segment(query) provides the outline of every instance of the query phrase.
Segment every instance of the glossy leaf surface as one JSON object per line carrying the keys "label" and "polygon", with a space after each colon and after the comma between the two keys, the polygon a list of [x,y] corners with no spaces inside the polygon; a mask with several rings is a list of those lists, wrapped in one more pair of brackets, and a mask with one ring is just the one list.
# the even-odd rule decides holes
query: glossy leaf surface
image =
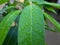
{"label": "glossy leaf surface", "polygon": [[44,19],[42,11],[39,7],[33,4],[29,5],[23,9],[22,13],[19,20],[19,24],[18,37],[18,45],[45,45],[44,32],[45,34],[44,27]]}

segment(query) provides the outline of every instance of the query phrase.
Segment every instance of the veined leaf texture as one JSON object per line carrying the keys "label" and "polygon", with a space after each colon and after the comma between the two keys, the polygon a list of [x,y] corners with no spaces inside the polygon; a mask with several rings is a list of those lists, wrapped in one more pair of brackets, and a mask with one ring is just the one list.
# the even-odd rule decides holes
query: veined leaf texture
{"label": "veined leaf texture", "polygon": [[20,16],[19,23],[18,36],[18,45],[45,45],[45,40],[44,37],[45,39],[44,35],[45,31],[44,30],[44,19],[42,11],[37,5],[31,4],[27,6],[23,9],[23,10]]}

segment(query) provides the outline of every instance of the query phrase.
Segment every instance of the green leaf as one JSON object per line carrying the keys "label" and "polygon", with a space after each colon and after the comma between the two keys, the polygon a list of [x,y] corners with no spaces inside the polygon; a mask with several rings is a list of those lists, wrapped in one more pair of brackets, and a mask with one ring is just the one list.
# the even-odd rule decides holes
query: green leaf
{"label": "green leaf", "polygon": [[36,3],[42,4],[44,0],[28,0],[32,2],[38,2]]}
{"label": "green leaf", "polygon": [[7,7],[3,9],[0,10],[0,13],[6,12],[5,11],[16,7],[12,6],[8,6],[10,7]]}
{"label": "green leaf", "polygon": [[49,19],[52,23],[58,30],[60,33],[60,25],[53,17],[48,14],[44,12],[44,16]]}
{"label": "green leaf", "polygon": [[45,6],[45,8],[49,11],[53,12],[54,14],[58,14],[57,13],[53,8],[49,6]]}
{"label": "green leaf", "polygon": [[11,26],[11,25],[16,18],[20,12],[20,10],[16,10],[18,11],[12,11],[4,18],[0,24],[0,45],[2,45],[3,42]]}
{"label": "green leaf", "polygon": [[0,4],[2,4],[10,0],[0,0]]}
{"label": "green leaf", "polygon": [[28,3],[33,2],[35,4],[39,5],[40,7],[41,8],[42,8],[42,4],[44,4],[44,0],[25,0],[26,3],[30,2]]}
{"label": "green leaf", "polygon": [[3,17],[1,14],[0,19],[0,23],[2,21]]}
{"label": "green leaf", "polygon": [[53,28],[47,25],[45,25],[45,29],[49,31],[55,32],[59,32],[55,29],[57,28]]}
{"label": "green leaf", "polygon": [[42,11],[39,7],[33,4],[32,4],[30,5],[29,5],[23,9],[22,13],[19,20],[19,24],[18,35],[18,45],[45,45],[45,38],[44,40],[45,36],[44,38],[45,31],[44,30],[44,19]]}
{"label": "green leaf", "polygon": [[52,3],[44,1],[44,4],[47,5],[60,9],[60,4],[54,3]]}
{"label": "green leaf", "polygon": [[17,35],[18,29],[17,31],[17,26],[13,26],[15,27],[11,27],[9,30],[8,34],[5,39],[2,45],[17,45],[18,41],[17,43]]}

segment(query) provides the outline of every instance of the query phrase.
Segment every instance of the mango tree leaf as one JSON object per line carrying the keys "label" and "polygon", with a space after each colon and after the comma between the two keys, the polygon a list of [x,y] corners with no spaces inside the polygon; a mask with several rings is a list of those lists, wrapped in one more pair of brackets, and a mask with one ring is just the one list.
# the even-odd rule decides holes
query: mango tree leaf
{"label": "mango tree leaf", "polygon": [[44,27],[44,19],[42,11],[39,7],[33,4],[31,4],[29,5],[23,9],[22,13],[19,20],[19,24],[18,35],[18,45],[45,45],[44,32],[45,34]]}
{"label": "mango tree leaf", "polygon": [[44,16],[49,19],[52,23],[58,30],[60,33],[60,25],[53,17],[48,14],[44,12]]}
{"label": "mango tree leaf", "polygon": [[44,4],[47,5],[60,9],[60,4],[54,3],[52,3],[44,1]]}
{"label": "mango tree leaf", "polygon": [[20,12],[20,10],[15,11],[13,13],[13,11],[8,14],[2,21],[0,24],[0,45],[2,45],[3,42],[11,26],[11,25],[16,18]]}
{"label": "mango tree leaf", "polygon": [[2,4],[10,0],[0,0],[0,4]]}

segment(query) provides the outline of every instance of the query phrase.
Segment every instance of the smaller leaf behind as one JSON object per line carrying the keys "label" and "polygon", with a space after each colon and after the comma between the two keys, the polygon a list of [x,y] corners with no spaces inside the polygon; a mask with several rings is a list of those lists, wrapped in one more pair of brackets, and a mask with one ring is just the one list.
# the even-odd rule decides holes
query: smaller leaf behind
{"label": "smaller leaf behind", "polygon": [[32,2],[36,2],[40,4],[44,1],[44,0],[28,0]]}
{"label": "smaller leaf behind", "polygon": [[0,10],[0,13],[6,12],[5,11],[16,7],[12,6],[8,6],[10,7],[7,7],[3,9]]}
{"label": "smaller leaf behind", "polygon": [[45,6],[45,8],[49,11],[53,12],[54,14],[58,14],[57,13],[53,8],[49,6]]}
{"label": "smaller leaf behind", "polygon": [[10,0],[0,0],[0,4],[2,4]]}
{"label": "smaller leaf behind", "polygon": [[47,25],[45,25],[45,29],[49,31],[56,32],[58,32],[56,29],[51,27]]}
{"label": "smaller leaf behind", "polygon": [[51,16],[45,12],[43,12],[45,17],[49,19],[52,23],[58,30],[60,33],[60,24]]}
{"label": "smaller leaf behind", "polygon": [[4,18],[0,24],[0,45],[2,45],[3,42],[11,26],[11,25],[16,18],[20,12],[20,10],[16,10],[18,11],[12,11]]}
{"label": "smaller leaf behind", "polygon": [[44,5],[48,5],[54,7],[58,9],[60,9],[60,5],[56,3],[52,3],[44,1]]}

